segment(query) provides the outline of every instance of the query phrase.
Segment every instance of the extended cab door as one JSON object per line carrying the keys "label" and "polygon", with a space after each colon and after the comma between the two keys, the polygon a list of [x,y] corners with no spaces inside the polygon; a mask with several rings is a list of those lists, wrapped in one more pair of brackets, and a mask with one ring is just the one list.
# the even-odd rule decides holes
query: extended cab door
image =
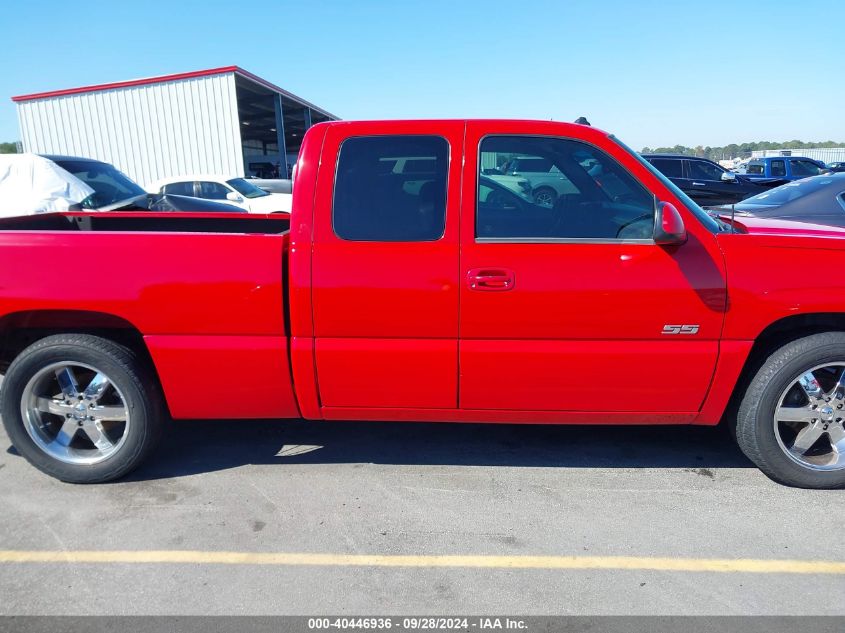
{"label": "extended cab door", "polygon": [[[713,234],[682,208],[690,239],[682,246],[660,247],[652,240],[655,196],[679,206],[681,202],[646,167],[599,131],[555,123],[470,122],[467,127],[461,245],[460,408],[469,410],[564,411],[603,414],[607,412],[662,412],[682,415],[662,419],[678,421],[700,408],[714,371],[725,306],[725,282],[722,259]],[[570,181],[576,193],[560,197],[552,208],[539,206],[527,196],[506,189],[479,169],[504,163],[513,155],[550,159]],[[654,188],[654,194],[640,181],[642,177]]]}
{"label": "extended cab door", "polygon": [[313,311],[316,364],[320,403],[325,417],[347,410],[400,409],[453,409],[457,407],[458,246],[461,163],[464,124],[460,122],[430,123],[342,123],[328,128],[323,145],[316,189],[312,263]]}

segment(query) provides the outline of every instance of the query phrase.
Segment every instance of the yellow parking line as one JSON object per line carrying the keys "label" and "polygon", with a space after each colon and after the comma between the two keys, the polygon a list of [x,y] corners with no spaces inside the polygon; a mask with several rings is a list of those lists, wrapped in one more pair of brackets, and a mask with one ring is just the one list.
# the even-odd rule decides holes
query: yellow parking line
{"label": "yellow parking line", "polygon": [[845,562],[786,560],[591,556],[507,556],[485,555],[393,555],[203,551],[159,550],[147,551],[34,551],[0,550],[0,563],[82,563],[105,564],[193,564],[303,566],[341,567],[346,566],[379,567],[520,569],[573,570],[595,569],[616,570],[646,570],[692,572],[806,574],[845,574]]}

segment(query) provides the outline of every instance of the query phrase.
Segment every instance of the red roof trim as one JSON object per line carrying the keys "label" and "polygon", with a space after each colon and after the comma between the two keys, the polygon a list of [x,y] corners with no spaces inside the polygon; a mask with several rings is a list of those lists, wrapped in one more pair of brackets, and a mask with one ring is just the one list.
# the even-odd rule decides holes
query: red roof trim
{"label": "red roof trim", "polygon": [[244,74],[250,78],[270,86],[267,82],[259,79],[236,66],[227,66],[218,68],[182,73],[126,81],[103,84],[53,91],[11,97],[13,102],[18,102],[97,91],[143,85],[215,75],[236,72]]}

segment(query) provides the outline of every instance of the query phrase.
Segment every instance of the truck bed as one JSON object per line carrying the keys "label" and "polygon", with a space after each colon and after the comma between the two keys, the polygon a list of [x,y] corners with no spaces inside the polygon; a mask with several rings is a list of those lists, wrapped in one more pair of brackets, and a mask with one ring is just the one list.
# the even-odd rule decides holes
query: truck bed
{"label": "truck bed", "polygon": [[13,335],[23,341],[27,331],[73,331],[77,329],[121,330],[142,340],[157,370],[173,418],[205,418],[298,417],[289,370],[286,308],[287,284],[288,217],[276,215],[159,213],[68,213],[11,218],[0,220],[0,340]]}
{"label": "truck bed", "polygon": [[0,231],[97,231],[230,233],[265,234],[283,233],[289,229],[290,221],[288,214],[259,215],[234,213],[230,214],[214,213],[154,212],[74,212],[70,213],[53,213],[14,217],[0,219]]}

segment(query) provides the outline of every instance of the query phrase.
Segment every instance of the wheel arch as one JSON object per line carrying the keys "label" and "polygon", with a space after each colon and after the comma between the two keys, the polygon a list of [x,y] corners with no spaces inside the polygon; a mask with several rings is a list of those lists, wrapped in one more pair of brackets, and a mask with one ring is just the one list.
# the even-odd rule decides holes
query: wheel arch
{"label": "wheel arch", "polygon": [[74,333],[81,333],[94,335],[111,340],[130,349],[154,371],[150,355],[140,330],[132,323],[119,316],[103,312],[76,310],[51,310],[31,310],[15,312],[0,317],[0,373],[4,372],[11,363],[26,347],[39,340],[55,334]]}
{"label": "wheel arch", "polygon": [[[815,334],[826,332],[845,332],[845,313],[829,312],[820,312],[792,315],[776,320],[764,328],[756,337],[743,363],[726,404],[710,424],[714,424],[719,421],[732,423],[732,419],[737,410],[739,403],[754,377],[770,355],[779,348],[795,340]],[[709,423],[702,419],[701,423]]]}

